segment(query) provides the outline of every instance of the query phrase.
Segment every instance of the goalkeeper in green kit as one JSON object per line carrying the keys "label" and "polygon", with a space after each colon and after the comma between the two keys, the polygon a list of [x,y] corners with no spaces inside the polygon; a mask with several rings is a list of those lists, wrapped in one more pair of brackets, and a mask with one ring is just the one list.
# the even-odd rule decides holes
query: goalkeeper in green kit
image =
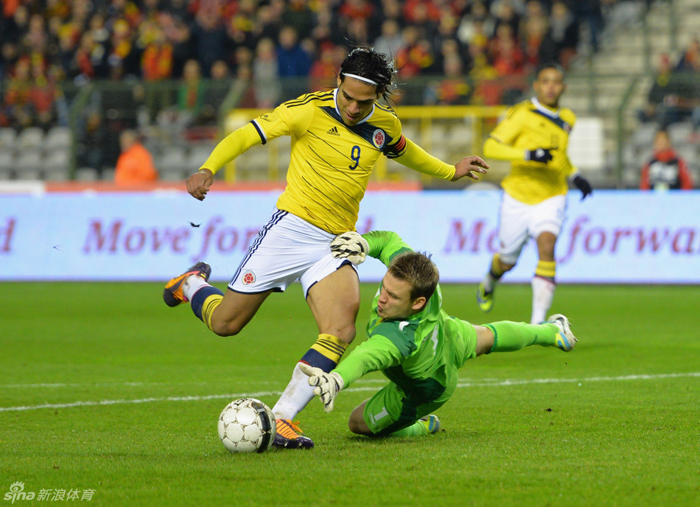
{"label": "goalkeeper in green kit", "polygon": [[552,315],[546,323],[536,325],[506,321],[478,326],[450,316],[443,310],[438,269],[427,255],[414,251],[394,232],[376,231],[361,236],[354,232],[340,234],[331,245],[334,257],[346,257],[357,264],[363,261],[366,254],[381,260],[388,268],[372,304],[371,315],[367,328],[368,338],[329,373],[305,364],[300,366],[324,404],[325,412],[331,412],[337,394],[368,372],[380,370],[390,380],[389,384],[353,410],[349,420],[349,427],[352,432],[370,436],[418,436],[440,431],[440,422],[433,412],[449,400],[456,388],[459,368],[468,360],[483,354],[518,350],[531,345],[555,347],[565,351],[572,351],[577,341],[571,331],[568,319],[562,315]]}

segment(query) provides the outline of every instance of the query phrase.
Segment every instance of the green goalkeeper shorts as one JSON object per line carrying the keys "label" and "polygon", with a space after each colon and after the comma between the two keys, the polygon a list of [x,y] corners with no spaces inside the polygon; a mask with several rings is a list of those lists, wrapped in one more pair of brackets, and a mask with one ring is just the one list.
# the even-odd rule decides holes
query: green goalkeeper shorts
{"label": "green goalkeeper shorts", "polygon": [[456,388],[458,380],[458,370],[468,360],[476,357],[476,330],[471,323],[454,318],[449,318],[444,321],[444,331],[450,335],[450,350],[445,354],[446,360],[430,379],[408,379],[403,389],[395,383],[391,382],[374,395],[366,404],[363,414],[364,421],[375,435],[384,436],[411,425],[421,418],[434,412],[450,398]]}

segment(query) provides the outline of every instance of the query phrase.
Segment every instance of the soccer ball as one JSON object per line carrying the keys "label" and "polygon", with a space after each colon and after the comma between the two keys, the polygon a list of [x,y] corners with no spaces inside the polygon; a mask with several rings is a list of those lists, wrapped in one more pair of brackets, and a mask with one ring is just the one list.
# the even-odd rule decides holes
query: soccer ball
{"label": "soccer ball", "polygon": [[224,408],[219,417],[218,424],[218,434],[225,448],[232,453],[264,452],[272,443],[276,434],[276,420],[270,408],[262,402],[253,398],[243,398],[232,401]]}

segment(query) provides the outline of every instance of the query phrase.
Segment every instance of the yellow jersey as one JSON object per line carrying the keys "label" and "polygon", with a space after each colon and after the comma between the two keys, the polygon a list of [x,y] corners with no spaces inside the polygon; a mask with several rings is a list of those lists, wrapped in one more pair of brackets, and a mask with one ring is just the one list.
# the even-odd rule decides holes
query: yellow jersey
{"label": "yellow jersey", "polygon": [[[564,108],[553,111],[542,105],[534,98],[515,105],[508,111],[507,116],[491,133],[491,137],[500,143],[521,149],[523,156],[522,160],[513,160],[510,174],[504,178],[501,184],[505,192],[514,198],[526,204],[536,204],[554,196],[566,194],[568,190],[568,177],[577,171],[569,159],[567,153],[569,135],[577,118],[571,110]],[[539,148],[550,149],[553,159],[546,164],[524,160],[525,150],[533,150]],[[495,158],[499,158],[498,154],[490,153]]]}
{"label": "yellow jersey", "polygon": [[372,170],[379,156],[383,154],[421,172],[446,179],[452,179],[456,167],[444,163],[431,156],[402,136],[401,122],[391,108],[375,103],[369,115],[353,127],[344,124],[336,106],[337,89],[331,91],[310,93],[284,103],[231,134],[218,145],[202,167],[215,172],[244,151],[257,144],[264,144],[272,139],[285,135],[291,136],[291,156],[287,177],[287,186],[277,202],[278,208],[289,212],[330,233],[337,234],[355,229],[360,203],[366,190]]}

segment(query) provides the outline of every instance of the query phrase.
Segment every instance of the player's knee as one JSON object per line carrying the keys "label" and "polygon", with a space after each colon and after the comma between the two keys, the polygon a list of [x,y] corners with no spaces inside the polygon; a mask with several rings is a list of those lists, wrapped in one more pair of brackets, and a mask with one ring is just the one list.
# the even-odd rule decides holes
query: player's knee
{"label": "player's knee", "polygon": [[499,266],[501,270],[505,273],[511,270],[515,267],[516,263],[515,261],[505,261],[501,259],[499,259]]}
{"label": "player's knee", "polygon": [[234,336],[240,333],[244,327],[235,321],[212,321],[211,330],[216,334],[223,337]]}

